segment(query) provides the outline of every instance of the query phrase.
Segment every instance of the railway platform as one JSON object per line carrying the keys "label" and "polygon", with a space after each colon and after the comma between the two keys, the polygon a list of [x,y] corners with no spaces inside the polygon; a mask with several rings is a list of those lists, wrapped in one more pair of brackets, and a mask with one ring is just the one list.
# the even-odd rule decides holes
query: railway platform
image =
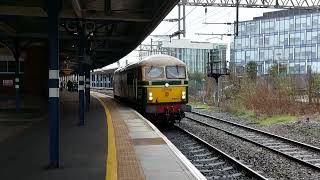
{"label": "railway platform", "polygon": [[92,92],[90,111],[86,113],[86,121],[85,126],[78,126],[78,93],[62,92],[61,97],[60,105],[61,110],[60,135],[61,167],[57,169],[51,169],[47,166],[48,142],[48,121],[45,119],[41,121],[37,121],[17,132],[16,135],[5,138],[0,141],[0,179],[30,179],[34,180],[69,179],[150,179],[205,179],[201,174],[171,143],[161,132],[148,121],[135,111],[128,107],[119,103],[109,96],[96,92]]}

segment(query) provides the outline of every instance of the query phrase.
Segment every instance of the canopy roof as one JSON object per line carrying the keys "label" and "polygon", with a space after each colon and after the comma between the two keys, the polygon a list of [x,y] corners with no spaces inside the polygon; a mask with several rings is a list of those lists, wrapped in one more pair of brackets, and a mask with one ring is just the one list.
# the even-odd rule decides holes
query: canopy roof
{"label": "canopy roof", "polygon": [[[136,48],[156,27],[162,20],[178,2],[178,0],[82,0],[61,0],[60,19],[60,26],[59,30],[60,38],[60,68],[71,67],[75,70],[77,69],[77,54],[79,39],[79,35],[77,32],[80,22],[86,30],[87,39],[86,44],[86,50],[91,59],[91,69],[100,68],[115,62],[123,57]],[[26,46],[35,43],[46,45],[48,37],[47,30],[47,17],[46,8],[47,10],[46,0],[1,0],[0,5],[0,41],[5,43],[17,38],[21,46]]]}

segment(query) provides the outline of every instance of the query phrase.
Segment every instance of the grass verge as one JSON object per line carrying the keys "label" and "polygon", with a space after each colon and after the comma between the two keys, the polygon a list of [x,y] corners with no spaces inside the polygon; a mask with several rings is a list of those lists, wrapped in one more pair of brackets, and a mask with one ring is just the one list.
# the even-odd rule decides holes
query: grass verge
{"label": "grass verge", "polygon": [[294,122],[298,120],[298,117],[297,116],[287,115],[276,115],[278,116],[267,117],[263,117],[256,120],[257,123],[261,125],[270,125],[281,124],[279,123],[284,124]]}

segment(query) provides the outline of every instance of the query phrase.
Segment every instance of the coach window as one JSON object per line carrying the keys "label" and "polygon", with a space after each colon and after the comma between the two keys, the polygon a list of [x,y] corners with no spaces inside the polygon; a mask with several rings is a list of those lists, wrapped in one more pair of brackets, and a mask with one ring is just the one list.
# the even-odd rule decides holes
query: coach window
{"label": "coach window", "polygon": [[156,67],[152,66],[150,67],[146,67],[145,70],[145,77],[148,79],[157,79],[164,78],[164,68],[162,67]]}

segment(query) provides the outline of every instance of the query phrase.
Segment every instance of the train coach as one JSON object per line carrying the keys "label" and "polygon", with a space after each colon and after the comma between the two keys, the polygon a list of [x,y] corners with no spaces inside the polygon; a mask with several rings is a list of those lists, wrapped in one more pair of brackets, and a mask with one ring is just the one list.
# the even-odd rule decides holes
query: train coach
{"label": "train coach", "polygon": [[186,66],[184,62],[174,57],[166,55],[153,55],[133,64],[131,64],[123,68],[116,70],[113,77],[113,83],[114,97],[130,102],[131,104],[148,117],[152,119],[160,119],[170,122],[175,122],[175,120],[181,120],[184,116],[184,111],[190,111],[191,107],[187,105],[188,101],[188,80]]}

